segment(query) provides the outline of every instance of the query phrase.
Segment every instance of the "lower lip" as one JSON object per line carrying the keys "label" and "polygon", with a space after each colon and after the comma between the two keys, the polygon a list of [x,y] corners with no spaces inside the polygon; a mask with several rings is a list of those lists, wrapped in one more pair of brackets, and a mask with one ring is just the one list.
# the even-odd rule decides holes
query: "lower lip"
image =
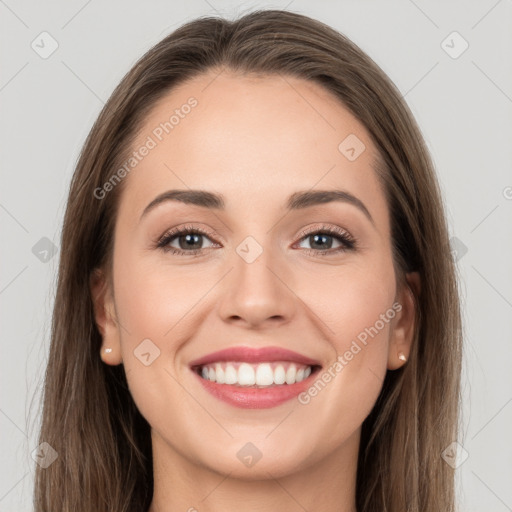
{"label": "lower lip", "polygon": [[204,388],[217,398],[229,404],[240,408],[255,409],[272,408],[296,397],[308,388],[318,372],[318,368],[307,377],[307,378],[300,382],[288,385],[288,384],[279,385],[262,388],[255,388],[221,384],[202,378],[196,371],[192,371],[200,381]]}

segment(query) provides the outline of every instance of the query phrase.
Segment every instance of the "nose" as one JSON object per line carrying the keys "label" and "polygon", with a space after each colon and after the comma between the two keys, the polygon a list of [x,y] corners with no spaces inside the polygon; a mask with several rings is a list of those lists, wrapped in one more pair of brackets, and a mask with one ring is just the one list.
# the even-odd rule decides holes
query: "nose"
{"label": "nose", "polygon": [[254,261],[250,262],[236,254],[233,260],[234,267],[223,284],[223,288],[219,305],[219,312],[224,321],[252,328],[262,328],[290,322],[295,314],[299,300],[293,290],[293,280],[282,261],[272,257],[269,250],[264,250]]}

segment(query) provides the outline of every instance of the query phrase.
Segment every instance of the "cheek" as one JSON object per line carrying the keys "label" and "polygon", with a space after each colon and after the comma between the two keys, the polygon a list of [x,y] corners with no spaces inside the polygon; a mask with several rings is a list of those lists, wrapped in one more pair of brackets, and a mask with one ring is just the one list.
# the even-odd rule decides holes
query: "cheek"
{"label": "cheek", "polygon": [[332,348],[332,357],[317,379],[301,398],[303,404],[310,408],[315,417],[337,426],[335,430],[341,436],[356,429],[370,412],[380,392],[387,369],[388,347],[390,334],[396,312],[393,308],[395,293],[395,277],[391,261],[383,260],[373,267],[337,269],[328,279],[317,280],[316,286],[311,283],[303,289],[302,296],[308,297],[307,304],[318,313],[320,320],[317,324],[322,326],[324,335]]}
{"label": "cheek", "polygon": [[198,277],[196,282],[193,273],[180,271],[179,267],[167,268],[164,262],[154,258],[149,258],[139,255],[134,251],[133,255],[125,252],[125,256],[118,258],[115,277],[115,290],[117,311],[126,328],[123,333],[123,342],[137,343],[146,338],[154,339],[156,343],[168,343],[172,341],[174,330],[179,324],[180,320],[186,316],[204,293],[204,276]]}
{"label": "cheek", "polygon": [[137,261],[128,257],[119,262],[116,285],[116,308],[122,325],[120,333],[123,363],[131,395],[139,410],[152,426],[157,425],[163,419],[165,423],[173,423],[169,416],[169,411],[180,407],[185,411],[187,407],[187,394],[178,383],[179,377],[176,373],[175,363],[176,355],[181,345],[187,342],[190,337],[191,322],[198,320],[191,311],[195,304],[205,292],[186,285],[189,283],[180,272],[171,271],[149,264],[141,259]]}
{"label": "cheek", "polygon": [[[309,274],[298,278],[301,282],[299,295],[307,305],[318,317],[317,325],[323,326],[323,331],[326,337],[338,352],[343,352],[349,348],[352,341],[359,336],[363,342],[368,328],[373,331],[372,327],[377,323],[378,334],[374,338],[387,339],[389,332],[389,325],[388,318],[382,323],[381,319],[392,306],[395,295],[395,278],[392,262],[386,257],[372,265],[365,263],[343,266],[316,273],[314,279]],[[393,311],[389,313],[394,316]]]}
{"label": "cheek", "polygon": [[171,384],[173,372],[173,361],[179,345],[187,341],[187,333],[183,330],[187,325],[188,315],[194,303],[199,299],[200,290],[195,293],[187,284],[179,271],[168,271],[143,258],[135,252],[131,254],[119,247],[114,262],[115,303],[120,327],[121,347],[122,358],[130,388],[135,401],[145,409],[155,407],[158,390],[168,388]]}

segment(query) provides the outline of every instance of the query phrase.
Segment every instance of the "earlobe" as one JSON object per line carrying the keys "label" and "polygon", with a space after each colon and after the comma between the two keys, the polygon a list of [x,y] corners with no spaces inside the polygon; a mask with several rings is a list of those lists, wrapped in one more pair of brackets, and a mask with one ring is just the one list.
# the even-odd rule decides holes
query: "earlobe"
{"label": "earlobe", "polygon": [[122,357],[119,350],[115,349],[112,347],[105,346],[105,342],[103,342],[100,351],[100,356],[103,362],[109,365],[114,366],[118,365],[122,363]]}
{"label": "earlobe", "polygon": [[91,274],[90,279],[90,289],[94,312],[95,321],[102,338],[102,345],[100,351],[100,356],[103,362],[110,365],[119,365],[122,361],[118,324],[115,319],[112,295],[108,282],[103,271],[99,269],[95,269]]}
{"label": "earlobe", "polygon": [[418,272],[411,272],[406,275],[407,284],[403,286],[398,295],[397,299],[401,306],[400,310],[394,321],[390,337],[387,368],[393,370],[400,368],[405,364],[409,358],[414,337],[416,326],[415,318],[418,305],[418,298],[421,291],[421,286],[420,277]]}

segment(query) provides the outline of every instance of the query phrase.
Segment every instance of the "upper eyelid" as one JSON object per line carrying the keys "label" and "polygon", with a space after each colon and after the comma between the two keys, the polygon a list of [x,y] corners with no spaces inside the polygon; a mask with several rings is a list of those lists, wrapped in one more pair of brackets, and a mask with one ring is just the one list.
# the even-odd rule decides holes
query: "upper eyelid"
{"label": "upper eyelid", "polygon": [[337,226],[333,226],[324,225],[320,226],[309,227],[304,229],[297,235],[302,238],[309,235],[319,232],[330,232],[334,235],[338,235],[344,234],[349,238],[353,238],[351,234],[344,228]]}

